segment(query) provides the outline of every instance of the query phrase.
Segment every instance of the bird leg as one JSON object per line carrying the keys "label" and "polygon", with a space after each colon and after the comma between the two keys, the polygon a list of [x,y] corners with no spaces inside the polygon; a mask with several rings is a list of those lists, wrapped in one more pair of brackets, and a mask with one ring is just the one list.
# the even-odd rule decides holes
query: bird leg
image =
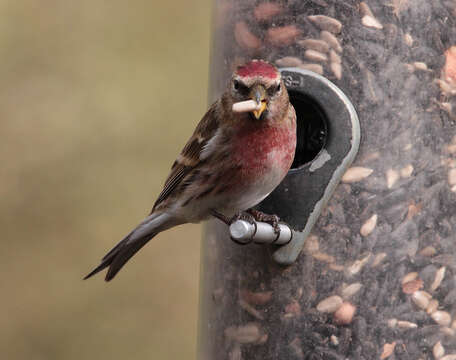
{"label": "bird leg", "polygon": [[249,222],[250,224],[254,224],[256,219],[253,215],[247,212],[240,212],[229,218],[223,214],[213,209],[211,209],[211,215],[215,217],[223,222],[228,226],[238,220],[243,220]]}
{"label": "bird leg", "polygon": [[273,227],[274,231],[275,234],[280,235],[280,229],[279,224],[280,218],[276,215],[274,215],[266,214],[260,211],[259,211],[252,208],[245,211],[253,217],[256,221],[265,222],[269,224]]}
{"label": "bird leg", "polygon": [[[240,212],[234,215],[233,217],[229,218],[226,216],[213,209],[210,210],[211,215],[215,217],[223,222],[227,225],[229,226],[235,222],[239,220],[243,220],[246,221],[255,226],[255,233],[256,231],[256,224],[254,216],[246,212]],[[239,245],[245,245],[250,244],[253,240],[253,235],[252,237],[249,241],[245,242],[238,241],[231,237],[232,241]]]}
{"label": "bird leg", "polygon": [[211,209],[210,212],[210,214],[221,221],[227,225],[230,225],[230,219],[223,214],[213,209]]}

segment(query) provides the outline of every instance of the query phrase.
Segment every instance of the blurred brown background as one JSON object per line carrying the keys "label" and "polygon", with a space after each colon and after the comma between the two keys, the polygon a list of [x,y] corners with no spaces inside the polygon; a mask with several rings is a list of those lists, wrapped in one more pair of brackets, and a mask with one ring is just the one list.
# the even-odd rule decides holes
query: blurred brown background
{"label": "blurred brown background", "polygon": [[176,156],[207,108],[207,96],[211,2],[207,0],[182,1],[52,0],[0,0],[0,218],[3,244],[0,256],[1,309],[0,358],[5,359],[195,359],[197,319],[200,225],[188,225],[163,233],[146,246],[111,283],[104,283],[102,275],[84,282],[81,278],[95,266],[105,253],[148,213]]}

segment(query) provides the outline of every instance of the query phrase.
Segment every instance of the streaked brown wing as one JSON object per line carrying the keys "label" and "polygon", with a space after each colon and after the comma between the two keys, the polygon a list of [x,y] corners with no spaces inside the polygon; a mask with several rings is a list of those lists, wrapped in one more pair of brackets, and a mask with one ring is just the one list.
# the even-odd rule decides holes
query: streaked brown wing
{"label": "streaked brown wing", "polygon": [[171,171],[166,181],[163,189],[156,201],[152,209],[151,213],[161,204],[178,188],[183,184],[183,179],[185,179],[189,173],[200,165],[200,154],[204,147],[213,136],[218,128],[217,107],[219,102],[215,102],[211,107],[199,123],[191,137],[172,166]]}

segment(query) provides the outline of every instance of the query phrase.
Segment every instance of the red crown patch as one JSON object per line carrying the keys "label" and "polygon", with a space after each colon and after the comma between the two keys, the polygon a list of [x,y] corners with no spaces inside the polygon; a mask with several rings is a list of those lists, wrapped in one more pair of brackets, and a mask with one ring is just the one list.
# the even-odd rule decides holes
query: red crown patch
{"label": "red crown patch", "polygon": [[263,77],[273,79],[277,78],[278,72],[276,68],[270,64],[264,61],[260,60],[254,60],[242,66],[238,67],[236,72],[239,76],[244,77],[262,76]]}

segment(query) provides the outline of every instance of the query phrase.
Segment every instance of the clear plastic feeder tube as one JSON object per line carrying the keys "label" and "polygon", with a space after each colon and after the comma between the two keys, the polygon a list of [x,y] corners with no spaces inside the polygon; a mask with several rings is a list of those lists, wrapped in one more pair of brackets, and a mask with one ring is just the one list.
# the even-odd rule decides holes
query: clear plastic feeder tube
{"label": "clear plastic feeder tube", "polygon": [[[205,229],[202,258],[199,345],[199,360],[320,359],[456,359],[456,1],[385,1],[295,0],[283,1],[217,0],[215,4],[210,89],[210,100],[214,101],[224,90],[232,70],[249,59],[262,58],[278,66],[310,70],[326,77],[341,89],[352,102],[358,114],[361,131],[361,142],[358,154],[313,227],[297,260],[289,266],[281,266],[271,257],[277,246],[252,243],[242,247],[231,240],[227,226],[216,220],[209,222]],[[302,129],[307,125],[315,129],[314,119],[329,110],[315,98],[319,111],[313,109],[312,99],[307,99],[309,106],[299,105],[300,129],[298,134],[304,147],[293,165],[295,173],[304,170],[326,144]],[[275,209],[290,225],[299,224],[299,212],[287,213],[290,199],[274,199]],[[303,202],[311,191],[305,183],[295,182],[304,195],[294,201]],[[324,128],[316,134],[325,135]]]}

